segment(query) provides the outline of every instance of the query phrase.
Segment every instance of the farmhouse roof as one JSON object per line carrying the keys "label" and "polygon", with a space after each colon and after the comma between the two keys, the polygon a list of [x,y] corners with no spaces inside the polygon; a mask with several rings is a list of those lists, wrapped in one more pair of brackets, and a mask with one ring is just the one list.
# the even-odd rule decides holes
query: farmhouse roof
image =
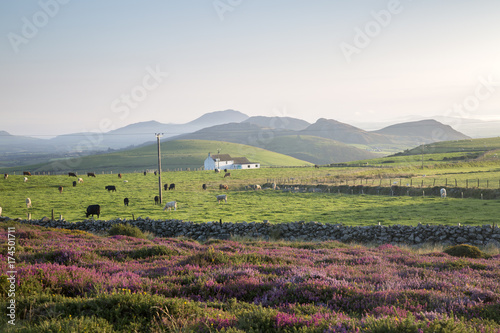
{"label": "farmhouse roof", "polygon": [[237,157],[233,159],[234,163],[237,164],[250,164],[251,162],[245,157]]}
{"label": "farmhouse roof", "polygon": [[214,154],[216,155],[211,155],[211,157],[214,161],[218,159],[220,160],[218,161],[233,161],[234,159],[228,154]]}

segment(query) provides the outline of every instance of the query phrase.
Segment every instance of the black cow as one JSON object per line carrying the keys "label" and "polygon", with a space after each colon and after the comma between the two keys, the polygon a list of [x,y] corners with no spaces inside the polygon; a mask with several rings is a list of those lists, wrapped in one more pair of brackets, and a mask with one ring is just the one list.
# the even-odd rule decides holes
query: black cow
{"label": "black cow", "polygon": [[164,184],[164,190],[167,191],[168,189],[169,184]]}
{"label": "black cow", "polygon": [[202,187],[203,190],[206,190],[207,189],[207,185],[205,184],[203,184]]}
{"label": "black cow", "polygon": [[173,183],[171,184],[170,184],[168,189],[170,190],[174,190],[175,188],[175,184]]}
{"label": "black cow", "polygon": [[144,176],[146,176],[147,172],[145,170],[144,172]]}
{"label": "black cow", "polygon": [[28,171],[23,171],[23,175],[30,176],[31,176],[31,173]]}
{"label": "black cow", "polygon": [[129,205],[129,199],[128,198],[124,198],[124,205],[127,206]]}
{"label": "black cow", "polygon": [[88,172],[87,175],[89,177],[96,177],[95,173],[93,172]]}
{"label": "black cow", "polygon": [[105,189],[109,191],[115,191],[116,193],[116,187],[113,185],[107,185],[109,186],[105,186]]}
{"label": "black cow", "polygon": [[159,196],[156,196],[154,197],[155,205],[159,204]]}
{"label": "black cow", "polygon": [[73,181],[72,185],[73,183],[73,187],[76,187],[77,185],[77,181]]}
{"label": "black cow", "polygon": [[89,216],[90,215],[94,216],[95,213],[99,219],[100,211],[100,206],[98,205],[90,205],[87,207],[86,214],[87,219]]}
{"label": "black cow", "polygon": [[69,171],[68,176],[73,177],[77,177],[76,173],[70,172]]}

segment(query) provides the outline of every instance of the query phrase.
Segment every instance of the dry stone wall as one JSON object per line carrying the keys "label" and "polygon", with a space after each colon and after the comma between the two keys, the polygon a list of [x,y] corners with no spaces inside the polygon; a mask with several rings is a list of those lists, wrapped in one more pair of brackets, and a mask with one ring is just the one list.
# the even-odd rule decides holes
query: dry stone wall
{"label": "dry stone wall", "polygon": [[[500,227],[488,225],[478,226],[463,226],[423,225],[411,226],[401,225],[383,226],[379,225],[369,226],[346,226],[339,224],[325,224],[314,222],[296,222],[276,224],[272,224],[266,221],[258,222],[221,223],[217,222],[197,223],[178,220],[156,220],[139,218],[135,220],[88,220],[73,223],[62,220],[51,220],[47,217],[40,220],[26,220],[16,219],[17,222],[55,228],[60,228],[93,232],[105,232],[114,225],[127,223],[137,227],[143,231],[149,231],[160,237],[186,237],[197,240],[202,241],[212,238],[221,239],[229,239],[234,236],[255,238],[309,241],[318,241],[335,240],[348,243],[397,244],[420,245],[427,243],[438,243],[444,245],[469,244],[479,246],[492,245],[500,247]],[[0,217],[0,221],[11,220],[7,217]]]}

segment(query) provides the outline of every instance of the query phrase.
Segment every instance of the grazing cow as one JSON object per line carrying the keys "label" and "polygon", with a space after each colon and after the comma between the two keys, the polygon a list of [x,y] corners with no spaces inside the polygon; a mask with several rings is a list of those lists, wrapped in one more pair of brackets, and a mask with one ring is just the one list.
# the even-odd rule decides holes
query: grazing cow
{"label": "grazing cow", "polygon": [[170,184],[168,189],[171,190],[175,190],[175,184],[173,183],[171,184]]}
{"label": "grazing cow", "polygon": [[223,190],[221,189],[228,190],[228,185],[224,184],[220,184],[219,189],[220,189]]}
{"label": "grazing cow", "polygon": [[83,183],[84,182],[82,178],[78,178],[78,183]]}
{"label": "grazing cow", "polygon": [[28,180],[28,178],[26,177],[24,177],[24,182],[27,182]]}
{"label": "grazing cow", "polygon": [[122,179],[120,178],[122,178],[122,174],[120,173],[118,174],[118,178]]}
{"label": "grazing cow", "polygon": [[220,173],[220,170],[216,168],[215,170],[214,168],[215,172],[216,173]]}
{"label": "grazing cow", "polygon": [[8,178],[8,174],[6,172],[4,175],[4,179],[7,179]]}
{"label": "grazing cow", "polygon": [[224,178],[229,177],[232,175],[229,173],[225,173]]}
{"label": "grazing cow", "polygon": [[86,214],[87,219],[90,216],[88,215],[92,215],[92,217],[96,214],[99,219],[100,211],[100,205],[90,205],[87,207]]}
{"label": "grazing cow", "polygon": [[73,181],[73,187],[76,187],[77,186],[77,182],[75,181]]}
{"label": "grazing cow", "polygon": [[167,208],[170,212],[173,207],[175,211],[177,207],[177,205],[176,201],[169,201],[171,202],[167,202],[163,209],[164,212]]}
{"label": "grazing cow", "polygon": [[169,186],[169,184],[164,184],[164,190],[167,191]]}
{"label": "grazing cow", "polygon": [[319,169],[319,166],[318,165],[314,165],[314,167]]}
{"label": "grazing cow", "polygon": [[87,175],[89,177],[96,177],[95,173],[93,172],[88,172]]}
{"label": "grazing cow", "polygon": [[25,200],[27,208],[31,208],[32,207],[32,203],[30,198],[28,198]]}
{"label": "grazing cow", "polygon": [[63,191],[63,187],[61,186],[59,186],[58,189],[61,194]]}
{"label": "grazing cow", "polygon": [[446,190],[445,188],[441,188],[440,191],[441,198],[446,198],[447,195]]}
{"label": "grazing cow", "polygon": [[203,184],[202,187],[203,190],[206,190],[207,189],[207,185],[205,184]]}
{"label": "grazing cow", "polygon": [[253,186],[255,190],[261,190],[262,189],[261,185],[256,184],[256,185]]}
{"label": "grazing cow", "polygon": [[147,172],[145,170],[144,172],[144,176],[146,176]]}
{"label": "grazing cow", "polygon": [[109,186],[105,186],[105,189],[109,191],[113,191],[116,192],[116,187],[113,185],[107,185]]}
{"label": "grazing cow", "polygon": [[128,198],[124,198],[124,205],[127,206],[129,205],[129,199]]}
{"label": "grazing cow", "polygon": [[154,175],[156,176],[157,175],[157,171],[154,171]]}
{"label": "grazing cow", "polygon": [[70,172],[69,171],[68,176],[77,177],[76,173]]}
{"label": "grazing cow", "polygon": [[155,205],[157,205],[159,204],[159,196],[156,196],[154,197]]}
{"label": "grazing cow", "polygon": [[31,173],[27,171],[23,171],[23,175],[27,176],[31,176]]}
{"label": "grazing cow", "polygon": [[225,194],[223,195],[217,195],[216,197],[219,204],[220,204],[220,203],[223,199],[226,203],[227,201],[227,195]]}

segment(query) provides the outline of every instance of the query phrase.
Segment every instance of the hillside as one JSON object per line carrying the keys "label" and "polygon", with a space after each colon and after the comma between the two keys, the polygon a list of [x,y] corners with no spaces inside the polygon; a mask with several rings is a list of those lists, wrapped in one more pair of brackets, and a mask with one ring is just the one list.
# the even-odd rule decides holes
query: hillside
{"label": "hillside", "polygon": [[243,123],[249,123],[257,125],[265,128],[269,128],[290,130],[299,131],[304,129],[311,125],[309,123],[300,119],[289,117],[271,117],[257,116],[253,116],[243,121]]}
{"label": "hillside", "polygon": [[[175,141],[165,141],[161,143],[162,163],[162,170],[195,169],[200,169],[209,152],[216,152],[219,148],[223,154],[229,154],[234,157],[246,157],[253,162],[259,162],[263,167],[270,166],[297,166],[310,165],[310,163],[291,157],[255,147],[219,141],[191,140],[177,140]],[[6,169],[9,172],[27,170],[34,172],[76,172],[82,174],[88,171],[99,172],[103,171],[124,172],[139,172],[145,170],[157,170],[157,145],[153,144],[138,148],[105,154],[93,155],[71,159],[54,161],[50,163]]]}
{"label": "hillside", "polygon": [[[482,138],[474,139],[460,140],[437,142],[432,143],[424,145],[424,153],[431,153],[429,152],[438,153],[467,152],[483,152],[500,149],[500,137],[494,137],[492,138]],[[401,155],[418,155],[422,153],[422,146],[419,146],[412,149],[399,154]]]}
{"label": "hillside", "polygon": [[378,156],[377,154],[348,145],[341,142],[319,137],[303,135],[295,135],[291,136],[286,136],[276,137],[272,139],[263,146],[265,149],[277,152],[316,164],[320,165],[374,158]]}
{"label": "hillside", "polygon": [[368,132],[356,127],[334,120],[321,118],[315,123],[309,126],[305,129],[299,132],[299,134],[322,137],[350,144],[386,144],[395,142],[391,138],[385,135],[371,132]]}
{"label": "hillside", "polygon": [[401,123],[385,127],[386,128],[371,132],[373,133],[403,137],[409,137],[408,139],[416,142],[420,141],[426,143],[441,141],[460,140],[470,139],[469,137],[455,130],[450,125],[445,125],[433,119],[429,119],[418,121]]}

